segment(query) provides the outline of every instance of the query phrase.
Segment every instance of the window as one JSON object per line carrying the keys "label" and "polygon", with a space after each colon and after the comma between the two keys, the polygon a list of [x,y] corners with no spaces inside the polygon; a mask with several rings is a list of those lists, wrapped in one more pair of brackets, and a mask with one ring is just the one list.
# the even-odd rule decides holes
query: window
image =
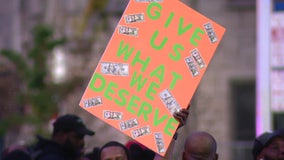
{"label": "window", "polygon": [[231,83],[232,99],[232,107],[233,125],[232,123],[233,136],[234,140],[232,146],[232,159],[234,160],[245,159],[252,159],[251,151],[251,147],[253,143],[253,141],[255,137],[255,95],[256,97],[255,90],[255,81],[238,81]]}
{"label": "window", "polygon": [[273,129],[277,129],[284,128],[284,113],[274,113],[273,116]]}
{"label": "window", "polygon": [[254,8],[256,5],[256,0],[228,0],[228,3],[229,7],[236,8]]}
{"label": "window", "polygon": [[253,82],[233,82],[232,85],[232,114],[234,118],[233,119],[233,123],[234,132],[233,130],[235,140],[250,140],[254,139],[255,135],[255,83]]}
{"label": "window", "polygon": [[283,11],[284,9],[284,0],[274,0],[273,3],[274,12],[275,11]]}

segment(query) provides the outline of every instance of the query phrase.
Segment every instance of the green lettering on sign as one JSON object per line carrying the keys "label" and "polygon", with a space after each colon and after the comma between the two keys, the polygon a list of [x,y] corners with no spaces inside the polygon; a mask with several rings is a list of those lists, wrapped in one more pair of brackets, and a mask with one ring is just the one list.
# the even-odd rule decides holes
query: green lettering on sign
{"label": "green lettering on sign", "polygon": [[181,55],[180,51],[184,51],[184,49],[183,45],[179,44],[175,44],[173,47],[174,53],[169,53],[169,57],[173,60],[176,61],[180,60],[181,56]]}
{"label": "green lettering on sign", "polygon": [[166,120],[167,120],[168,116],[167,115],[163,115],[160,119],[159,116],[159,109],[157,108],[155,109],[154,118],[153,125],[156,126],[157,126],[162,123]]}
{"label": "green lettering on sign", "polygon": [[131,79],[130,83],[130,87],[132,87],[136,84],[137,85],[136,89],[138,92],[142,89],[146,82],[147,82],[148,78],[146,78],[142,79],[142,75],[140,73],[137,77],[137,71],[134,71],[134,72]]}
{"label": "green lettering on sign", "polygon": [[[105,78],[101,75],[97,73],[95,73],[92,78],[90,84],[90,86],[89,86],[91,90],[96,91],[94,92],[99,92],[103,90],[105,86],[106,82]],[[101,84],[99,86],[95,86],[96,82],[98,83],[100,83],[96,81],[100,80]]]}
{"label": "green lettering on sign", "polygon": [[168,40],[168,37],[164,37],[164,38],[160,44],[158,45],[154,44],[156,43],[154,42],[157,37],[159,33],[159,32],[160,31],[156,30],[153,35],[150,41],[150,43],[151,47],[157,50],[159,50],[163,49]]}
{"label": "green lettering on sign", "polygon": [[124,61],[127,61],[132,54],[132,53],[134,49],[133,47],[129,49],[129,44],[124,45],[124,41],[122,40],[120,43],[116,56],[117,54],[117,57],[120,57],[123,53],[124,55]]}
{"label": "green lettering on sign", "polygon": [[160,83],[163,83],[165,74],[165,66],[164,65],[160,65],[154,69],[150,74],[151,77],[157,77],[158,78]]}
{"label": "green lettering on sign", "polygon": [[194,31],[194,32],[190,39],[190,43],[196,47],[198,47],[198,42],[197,44],[196,39],[199,40],[201,40],[201,37],[198,35],[200,34],[204,35],[205,32],[200,28],[196,28]]}
{"label": "green lettering on sign", "polygon": [[170,136],[173,136],[174,131],[175,133],[175,129],[173,125],[174,124],[178,124],[178,121],[176,120],[172,117],[170,118],[169,119],[167,123],[165,128],[164,129],[164,133]]}
{"label": "green lettering on sign", "polygon": [[135,110],[132,108],[138,108],[138,104],[136,103],[137,101],[140,102],[140,98],[138,96],[134,95],[133,94],[130,100],[128,106],[127,104],[127,109],[130,113],[135,114]]}
{"label": "green lettering on sign", "polygon": [[154,97],[150,94],[152,94],[156,95],[157,91],[156,92],[155,88],[160,88],[160,87],[157,83],[153,82],[151,82],[149,87],[146,92],[146,97],[151,100],[154,100]]}
{"label": "green lettering on sign", "polygon": [[151,104],[150,104],[146,102],[142,102],[142,103],[137,115],[139,118],[143,113],[143,117],[146,122],[148,122],[148,116],[151,112],[152,114],[152,109],[153,109]]}
{"label": "green lettering on sign", "polygon": [[[158,3],[153,2],[155,3],[150,3],[147,8],[147,11],[146,12],[149,18],[153,20],[156,20],[160,18],[161,14],[162,6]],[[153,9],[153,13],[152,11]]]}
{"label": "green lettering on sign", "polygon": [[181,80],[182,79],[182,75],[179,74],[175,72],[172,72],[173,79],[172,80],[170,84],[170,88],[171,90],[174,89],[174,88],[176,84],[177,80]]}

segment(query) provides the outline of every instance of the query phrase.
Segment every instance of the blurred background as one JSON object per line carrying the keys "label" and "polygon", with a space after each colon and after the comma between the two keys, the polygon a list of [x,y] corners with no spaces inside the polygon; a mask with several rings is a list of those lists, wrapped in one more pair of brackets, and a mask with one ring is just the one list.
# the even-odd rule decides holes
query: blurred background
{"label": "blurred background", "polygon": [[[50,0],[46,1],[32,0],[0,0],[0,150],[12,145],[33,143],[37,134],[49,137],[52,129],[51,124],[58,115],[69,113],[77,114],[97,133],[94,137],[86,139],[86,151],[91,151],[93,147],[99,147],[110,140],[115,140],[125,143],[131,139],[80,108],[78,104],[104,50],[129,0]],[[191,102],[190,114],[188,120],[187,125],[179,130],[179,137],[174,150],[174,159],[180,159],[184,140],[187,134],[192,131],[201,130],[211,133],[217,139],[219,158],[223,160],[252,159],[251,153],[252,143],[255,136],[263,132],[280,128],[284,128],[284,0],[183,0],[187,5],[226,28],[226,32]]]}

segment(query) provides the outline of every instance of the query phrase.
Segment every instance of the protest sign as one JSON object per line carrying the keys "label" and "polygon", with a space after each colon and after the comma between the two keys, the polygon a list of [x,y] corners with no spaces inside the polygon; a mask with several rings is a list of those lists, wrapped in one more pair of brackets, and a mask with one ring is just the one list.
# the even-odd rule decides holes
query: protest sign
{"label": "protest sign", "polygon": [[98,64],[84,93],[80,102],[80,106],[100,119],[113,127],[148,147],[160,155],[164,155],[179,124],[174,118],[172,114],[182,108],[187,107],[225,31],[223,27],[209,19],[177,0],[150,0],[130,0]]}

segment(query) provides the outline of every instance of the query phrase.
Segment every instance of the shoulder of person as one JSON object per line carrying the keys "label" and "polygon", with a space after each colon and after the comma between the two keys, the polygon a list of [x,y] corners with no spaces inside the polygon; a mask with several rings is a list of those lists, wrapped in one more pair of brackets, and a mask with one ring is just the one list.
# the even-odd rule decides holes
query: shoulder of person
{"label": "shoulder of person", "polygon": [[40,156],[33,160],[64,160],[64,157],[58,154],[41,154],[43,155],[38,155]]}
{"label": "shoulder of person", "polygon": [[59,147],[55,143],[50,140],[40,137],[38,137],[38,139],[37,143],[29,147],[29,152],[33,160],[48,160],[55,159],[55,160],[59,159],[63,159],[59,152]]}

